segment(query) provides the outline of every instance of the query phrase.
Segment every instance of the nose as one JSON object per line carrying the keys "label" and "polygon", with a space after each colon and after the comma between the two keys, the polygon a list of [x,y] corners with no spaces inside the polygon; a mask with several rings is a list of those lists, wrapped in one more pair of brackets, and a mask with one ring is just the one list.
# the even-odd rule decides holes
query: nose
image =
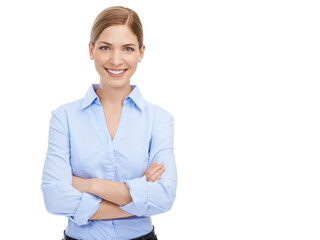
{"label": "nose", "polygon": [[122,55],[120,51],[114,50],[116,51],[113,51],[111,55],[110,62],[112,65],[117,66],[121,65],[123,60],[122,59]]}

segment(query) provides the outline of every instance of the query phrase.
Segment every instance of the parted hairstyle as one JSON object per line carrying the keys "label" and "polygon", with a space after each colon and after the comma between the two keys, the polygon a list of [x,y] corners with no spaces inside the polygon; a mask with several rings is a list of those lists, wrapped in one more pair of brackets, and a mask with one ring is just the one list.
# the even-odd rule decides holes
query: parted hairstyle
{"label": "parted hairstyle", "polygon": [[91,43],[94,45],[101,33],[105,28],[116,25],[125,25],[129,27],[136,36],[138,40],[140,50],[143,45],[143,28],[138,14],[134,11],[128,8],[120,6],[115,6],[104,9],[102,12],[101,11],[94,21],[91,31],[90,38]]}

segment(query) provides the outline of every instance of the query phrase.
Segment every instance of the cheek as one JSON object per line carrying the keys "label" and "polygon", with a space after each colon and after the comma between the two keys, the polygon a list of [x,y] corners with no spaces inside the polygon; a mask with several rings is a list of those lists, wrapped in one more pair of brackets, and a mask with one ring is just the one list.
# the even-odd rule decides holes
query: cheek
{"label": "cheek", "polygon": [[96,54],[94,59],[95,63],[95,65],[100,66],[106,63],[107,59],[107,56],[102,54]]}
{"label": "cheek", "polygon": [[129,56],[128,58],[127,56],[126,63],[131,67],[136,67],[138,64],[138,56]]}

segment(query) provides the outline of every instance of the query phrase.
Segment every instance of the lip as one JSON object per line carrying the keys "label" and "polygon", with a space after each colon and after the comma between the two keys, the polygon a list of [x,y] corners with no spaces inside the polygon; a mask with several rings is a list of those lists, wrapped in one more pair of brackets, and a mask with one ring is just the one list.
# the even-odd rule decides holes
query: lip
{"label": "lip", "polygon": [[[128,69],[116,69],[104,68],[108,74],[112,77],[118,78],[123,76],[124,74],[127,70]],[[120,74],[114,74],[108,71],[108,70],[113,71],[124,71]]]}

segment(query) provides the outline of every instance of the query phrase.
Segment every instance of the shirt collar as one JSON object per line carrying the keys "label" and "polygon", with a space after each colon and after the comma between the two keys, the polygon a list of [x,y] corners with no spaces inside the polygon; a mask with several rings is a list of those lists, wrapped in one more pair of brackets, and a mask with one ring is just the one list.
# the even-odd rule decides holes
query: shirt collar
{"label": "shirt collar", "polygon": [[130,85],[132,91],[131,92],[125,99],[126,102],[126,99],[131,99],[142,112],[144,109],[144,105],[145,103],[141,93],[137,85]]}
{"label": "shirt collar", "polygon": [[[144,100],[140,91],[137,85],[130,85],[131,89],[131,93],[125,98],[124,102],[128,100],[126,99],[131,99],[142,112],[144,109]],[[90,105],[95,101],[97,101],[100,103],[99,99],[95,91],[96,91],[99,86],[99,84],[92,84],[88,90],[84,98],[83,99],[81,109],[82,110],[89,106]]]}

